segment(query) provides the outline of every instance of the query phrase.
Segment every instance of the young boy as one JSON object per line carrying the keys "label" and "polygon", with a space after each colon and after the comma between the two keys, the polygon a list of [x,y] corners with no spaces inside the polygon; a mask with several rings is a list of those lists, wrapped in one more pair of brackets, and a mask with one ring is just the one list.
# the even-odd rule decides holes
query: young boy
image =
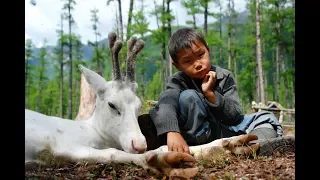
{"label": "young boy", "polygon": [[[260,155],[270,155],[276,146],[282,148],[284,143],[289,144],[289,148],[282,151],[294,151],[294,138],[287,138],[281,137],[283,132],[282,128],[274,115],[268,112],[260,112],[247,115],[241,115],[241,108],[235,79],[233,75],[230,71],[217,66],[211,65],[208,46],[202,35],[192,28],[183,28],[176,31],[169,40],[168,47],[169,53],[172,59],[172,63],[179,71],[170,77],[165,91],[161,94],[158,102],[155,107],[150,110],[149,114],[139,118],[141,128],[147,139],[148,145],[148,149],[154,149],[162,145],[168,144],[168,151],[173,151],[189,153],[189,146],[204,144],[223,137],[228,137],[248,133],[256,134],[260,140],[267,139],[268,143],[260,141]],[[272,145],[273,149],[264,147],[265,144]],[[151,118],[152,121],[142,121]],[[152,127],[147,130],[146,126]]]}

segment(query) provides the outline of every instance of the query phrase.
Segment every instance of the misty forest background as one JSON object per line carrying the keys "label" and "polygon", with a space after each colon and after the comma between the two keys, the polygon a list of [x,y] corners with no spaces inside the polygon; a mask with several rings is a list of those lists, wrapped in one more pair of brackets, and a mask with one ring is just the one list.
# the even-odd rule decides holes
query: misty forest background
{"label": "misty forest background", "polygon": [[[246,0],[246,10],[241,12],[236,11],[234,7],[234,0],[180,0],[189,15],[186,26],[195,28],[203,34],[210,48],[211,63],[233,71],[236,78],[244,114],[249,111],[252,101],[261,102],[266,105],[268,101],[276,101],[286,108],[290,109],[295,107],[295,20],[295,0]],[[97,16],[98,9],[91,9],[92,31],[96,38],[86,44],[81,44],[81,36],[73,32],[77,24],[72,17],[73,10],[77,8],[77,0],[63,0],[64,4],[59,15],[61,19],[60,26],[56,31],[58,38],[56,46],[47,46],[44,38],[44,45],[40,48],[35,48],[31,38],[25,41],[25,107],[45,114],[73,119],[77,116],[80,100],[80,72],[76,66],[80,63],[97,72],[101,72],[103,77],[107,80],[111,80],[112,64],[108,47],[108,41],[106,37],[101,37],[100,32],[105,30],[99,28],[99,22],[105,18]],[[168,77],[177,71],[170,63],[167,47],[168,39],[175,30],[182,27],[171,11],[170,4],[174,0],[153,0],[153,6],[145,7],[144,0],[130,0],[129,9],[121,9],[121,0],[107,0],[105,5],[118,7],[114,24],[114,30],[124,42],[119,58],[122,70],[125,70],[126,42],[131,36],[136,36],[145,40],[145,48],[137,55],[136,80],[139,85],[138,94],[142,101],[151,100],[158,100],[160,93],[164,90]],[[153,16],[157,21],[157,29],[149,29],[146,16]],[[122,11],[129,11],[128,20],[122,17]],[[209,7],[216,7],[217,11],[208,11]],[[199,24],[196,19],[203,18],[203,24]],[[208,18],[214,17],[212,21]],[[147,111],[145,105],[143,110]]]}

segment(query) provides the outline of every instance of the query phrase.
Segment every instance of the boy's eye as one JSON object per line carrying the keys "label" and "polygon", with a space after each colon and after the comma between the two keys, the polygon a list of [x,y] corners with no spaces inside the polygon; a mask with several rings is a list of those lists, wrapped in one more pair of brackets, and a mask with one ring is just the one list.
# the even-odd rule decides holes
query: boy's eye
{"label": "boy's eye", "polygon": [[187,60],[183,63],[188,64],[189,64],[193,62],[192,60]]}

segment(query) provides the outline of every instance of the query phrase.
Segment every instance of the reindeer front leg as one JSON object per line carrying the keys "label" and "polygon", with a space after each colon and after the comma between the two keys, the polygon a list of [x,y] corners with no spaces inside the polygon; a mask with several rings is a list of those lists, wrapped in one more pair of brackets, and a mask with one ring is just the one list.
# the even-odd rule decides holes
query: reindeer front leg
{"label": "reindeer front leg", "polygon": [[[249,141],[253,141],[258,139],[259,138],[255,135],[251,134],[244,134],[246,135],[233,136],[233,137],[217,139],[209,143],[201,145],[195,146],[189,146],[190,152],[197,160],[202,159],[206,159],[211,157],[211,155],[215,154],[218,152],[225,151],[230,152],[237,155],[248,155],[252,154],[256,151],[257,151],[259,147],[259,143],[252,143]],[[168,149],[166,145],[162,146],[155,150],[156,151],[164,152],[168,152]]]}
{"label": "reindeer front leg", "polygon": [[135,154],[127,153],[123,151],[114,148],[104,149],[100,150],[85,146],[81,147],[73,148],[72,149],[68,148],[54,152],[55,156],[66,157],[75,163],[81,161],[88,161],[92,163],[96,163],[96,162],[105,164],[110,162],[123,163],[133,163],[144,168],[145,169],[149,169],[155,173],[161,172],[170,177],[177,177],[190,178],[194,176],[198,172],[198,168],[194,166],[195,159],[190,155],[185,153],[171,152],[149,151],[143,154]]}
{"label": "reindeer front leg", "polygon": [[240,135],[227,138],[223,138],[215,140],[207,144],[196,146],[189,147],[192,154],[193,153],[196,159],[200,159],[210,157],[214,152],[215,151],[219,151],[219,149],[222,149],[228,152],[230,152],[237,155],[245,155],[247,156],[252,154],[257,151],[259,147],[259,143],[252,143],[251,141],[257,140],[259,138],[255,135],[251,134],[247,134],[243,135]]}

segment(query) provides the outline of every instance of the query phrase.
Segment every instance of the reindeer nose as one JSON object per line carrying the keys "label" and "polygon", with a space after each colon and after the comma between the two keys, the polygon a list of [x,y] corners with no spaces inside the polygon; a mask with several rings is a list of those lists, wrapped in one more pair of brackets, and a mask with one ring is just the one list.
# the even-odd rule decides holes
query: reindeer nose
{"label": "reindeer nose", "polygon": [[139,153],[144,153],[146,150],[147,149],[147,145],[145,141],[142,141],[132,140],[132,146],[133,150],[137,151]]}

